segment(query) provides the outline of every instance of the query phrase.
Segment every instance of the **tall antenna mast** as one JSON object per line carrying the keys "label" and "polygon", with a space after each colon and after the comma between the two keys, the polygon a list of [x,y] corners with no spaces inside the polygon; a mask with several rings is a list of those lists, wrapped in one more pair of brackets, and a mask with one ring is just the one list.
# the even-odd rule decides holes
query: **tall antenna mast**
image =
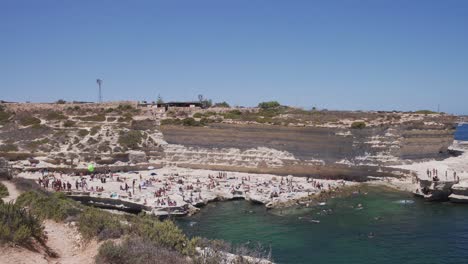
{"label": "tall antenna mast", "polygon": [[97,83],[99,88],[97,89],[99,89],[98,96],[98,102],[101,103],[102,103],[102,95],[101,86],[103,82],[101,79],[97,79],[96,82]]}

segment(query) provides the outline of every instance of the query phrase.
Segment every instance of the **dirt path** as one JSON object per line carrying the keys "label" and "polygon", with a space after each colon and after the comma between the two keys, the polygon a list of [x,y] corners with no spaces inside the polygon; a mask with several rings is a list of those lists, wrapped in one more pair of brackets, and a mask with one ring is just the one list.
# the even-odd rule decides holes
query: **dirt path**
{"label": "dirt path", "polygon": [[41,252],[31,251],[21,247],[7,246],[9,247],[0,247],[0,264],[10,264],[12,263],[19,264],[89,264],[94,263],[94,259],[100,246],[95,240],[91,241],[84,246],[81,242],[81,237],[75,227],[62,223],[57,223],[48,219],[44,223],[45,231],[48,237],[47,246],[60,256],[57,258],[50,258],[42,249]]}
{"label": "dirt path", "polygon": [[[44,226],[44,230],[48,236],[47,245],[48,247],[60,256],[57,258],[48,258],[44,252],[36,252],[28,250],[24,248],[11,246],[4,248],[0,247],[0,264],[7,263],[20,263],[24,264],[37,263],[72,264],[89,264],[94,263],[94,257],[96,256],[99,245],[96,241],[91,241],[84,246],[83,245],[81,236],[75,227],[68,224],[55,222],[47,219],[43,224]],[[8,197],[2,198],[6,202],[15,201],[21,192],[17,190],[14,184],[8,181],[1,181],[8,189],[9,193]]]}
{"label": "dirt path", "polygon": [[4,202],[6,202],[15,201],[16,199],[20,194],[20,193],[16,188],[16,187],[12,182],[8,181],[0,181],[7,187],[9,194],[9,196],[3,198]]}
{"label": "dirt path", "polygon": [[47,245],[59,255],[59,259],[51,259],[52,263],[68,264],[81,263],[85,264],[90,263],[94,263],[94,257],[96,256],[99,245],[96,241],[92,241],[86,244],[86,246],[82,247],[83,244],[81,236],[75,227],[62,223],[57,223],[47,219],[44,223],[48,238]]}

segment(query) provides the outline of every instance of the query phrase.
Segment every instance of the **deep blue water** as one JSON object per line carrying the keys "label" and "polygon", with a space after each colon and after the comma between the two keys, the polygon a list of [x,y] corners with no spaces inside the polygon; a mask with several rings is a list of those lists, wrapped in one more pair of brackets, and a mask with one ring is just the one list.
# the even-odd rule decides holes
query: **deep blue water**
{"label": "deep blue water", "polygon": [[[352,263],[367,264],[372,263],[393,264],[397,263],[424,264],[443,264],[468,263],[468,205],[463,205],[448,203],[429,203],[405,193],[373,188],[368,194],[328,200],[327,205],[310,208],[293,208],[281,211],[267,211],[262,205],[256,205],[243,201],[222,202],[210,204],[195,216],[179,219],[178,223],[189,235],[206,237],[214,239],[222,239],[239,244],[249,242],[254,243],[259,242],[266,246],[271,246],[273,259],[278,263],[314,263],[347,264]],[[357,208],[357,204],[362,204],[362,209]],[[310,220],[320,220],[318,224]]]}
{"label": "deep blue water", "polygon": [[468,141],[468,124],[464,124],[466,125],[458,126],[456,131],[455,134],[455,139],[458,140]]}

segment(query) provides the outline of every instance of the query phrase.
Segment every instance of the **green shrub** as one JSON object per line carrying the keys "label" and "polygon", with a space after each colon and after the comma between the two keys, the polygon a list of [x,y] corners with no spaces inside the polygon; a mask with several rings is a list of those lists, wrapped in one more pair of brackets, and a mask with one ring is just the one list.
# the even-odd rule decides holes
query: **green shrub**
{"label": "green shrub", "polygon": [[27,246],[31,245],[35,240],[42,244],[45,244],[46,237],[43,231],[43,228],[39,220],[28,211],[13,203],[0,203],[0,243],[9,243],[11,242],[22,245]]}
{"label": "green shrub", "polygon": [[91,128],[90,133],[93,137],[95,135],[100,131],[101,127],[99,126],[95,126]]}
{"label": "green shrub", "polygon": [[125,264],[142,263],[165,264],[187,264],[191,262],[182,255],[178,253],[158,246],[151,242],[152,241],[145,240],[139,237],[127,237],[120,245],[112,241],[107,241],[102,244],[96,257],[96,264]]}
{"label": "green shrub", "polygon": [[65,100],[61,99],[60,99],[56,101],[56,104],[64,104],[67,102]]}
{"label": "green shrub", "polygon": [[7,187],[2,183],[0,181],[0,199],[8,196],[9,194]]}
{"label": "green shrub", "polygon": [[195,255],[195,246],[197,242],[197,239],[190,239],[171,221],[160,221],[151,216],[145,215],[147,216],[140,216],[132,219],[130,232],[154,243],[154,244],[168,249],[175,250],[180,253],[186,255]]}
{"label": "green shrub", "polygon": [[424,115],[432,114],[436,114],[438,113],[430,110],[417,110],[419,111],[415,111],[414,113],[419,114],[426,114]]}
{"label": "green shrub", "polygon": [[76,123],[77,122],[75,122],[71,120],[67,120],[63,122],[63,126],[66,127],[74,127]]}
{"label": "green shrub", "polygon": [[223,114],[223,117],[226,119],[238,119],[242,116],[242,112],[239,110],[235,109]]}
{"label": "green shrub", "polygon": [[263,109],[267,109],[276,108],[280,106],[280,103],[276,101],[270,101],[266,102],[262,102],[258,104],[258,107]]}
{"label": "green shrub", "polygon": [[125,230],[123,225],[120,220],[118,215],[114,215],[108,212],[103,211],[95,208],[87,208],[79,215],[78,226],[78,230],[80,231],[84,238],[89,239],[96,237],[100,240],[102,240],[114,238],[118,238],[124,234]]}
{"label": "green shrub", "polygon": [[366,123],[361,121],[356,121],[358,122],[354,122],[351,124],[351,128],[354,129],[362,129],[366,127]]}
{"label": "green shrub", "polygon": [[132,105],[126,104],[120,104],[119,106],[118,104],[117,110],[120,111],[130,111],[134,110],[134,107]]}
{"label": "green shrub", "polygon": [[186,118],[182,120],[182,124],[185,126],[198,126],[201,124],[193,118]]}
{"label": "green shrub", "polygon": [[52,219],[56,221],[61,221],[65,220],[68,216],[75,216],[79,214],[80,208],[79,204],[67,198],[64,194],[59,192],[53,193],[43,193],[35,191],[30,191],[20,195],[16,200],[16,204],[23,207],[27,206],[31,213],[42,219]]}
{"label": "green shrub", "polygon": [[62,120],[69,119],[66,116],[59,112],[52,111],[48,113],[45,118],[47,119],[45,120]]}
{"label": "green shrub", "polygon": [[142,141],[143,137],[142,133],[139,131],[133,130],[129,130],[131,131],[125,132],[122,131],[119,135],[118,143],[123,147],[125,147],[131,149],[136,149]]}
{"label": "green shrub", "polygon": [[15,144],[9,143],[5,144],[0,145],[0,152],[13,152],[18,151],[18,147]]}
{"label": "green shrub", "polygon": [[87,136],[89,133],[89,131],[85,129],[82,129],[78,130],[78,136],[83,137]]}
{"label": "green shrub", "polygon": [[41,122],[41,120],[35,117],[31,116],[26,116],[19,119],[19,123],[24,126],[39,125]]}
{"label": "green shrub", "polygon": [[98,115],[94,115],[82,117],[78,118],[83,121],[98,122],[102,122],[106,121],[106,116],[103,114],[96,114]]}
{"label": "green shrub", "polygon": [[161,120],[161,125],[178,125],[182,124],[182,120],[181,120],[177,118],[173,119],[165,119]]}
{"label": "green shrub", "polygon": [[202,118],[204,115],[202,113],[198,112],[194,114],[193,117],[196,118]]}
{"label": "green shrub", "polygon": [[32,179],[27,179],[19,177],[16,177],[12,179],[12,181],[13,183],[18,190],[22,192],[36,191],[44,193],[43,189],[42,189],[36,181]]}
{"label": "green shrub", "polygon": [[230,106],[227,102],[223,101],[223,102],[216,103],[215,102],[214,107],[219,107],[230,108]]}
{"label": "green shrub", "polygon": [[40,146],[44,144],[45,144],[49,143],[49,139],[48,138],[44,138],[44,139],[32,141],[27,144],[28,148],[32,149],[36,149]]}
{"label": "green shrub", "polygon": [[7,112],[2,109],[0,109],[0,125],[3,124],[7,123],[12,115],[10,112]]}

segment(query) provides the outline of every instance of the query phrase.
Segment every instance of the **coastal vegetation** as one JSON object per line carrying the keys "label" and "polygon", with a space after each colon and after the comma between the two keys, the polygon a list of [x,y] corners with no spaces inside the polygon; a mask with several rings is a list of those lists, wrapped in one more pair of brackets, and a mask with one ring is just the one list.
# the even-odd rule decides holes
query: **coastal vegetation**
{"label": "coastal vegetation", "polygon": [[426,115],[431,114],[437,114],[439,113],[434,111],[428,110],[420,110],[413,112],[417,114],[422,114]]}
{"label": "coastal vegetation", "polygon": [[216,103],[212,106],[214,107],[229,108],[230,108],[230,105],[225,101],[217,103]]}
{"label": "coastal vegetation", "polygon": [[258,107],[262,109],[267,109],[276,108],[280,106],[281,106],[279,102],[275,101],[268,101],[266,102],[262,102],[258,104]]}
{"label": "coastal vegetation", "polygon": [[39,125],[41,122],[41,120],[35,117],[31,116],[23,116],[18,120],[21,125],[24,126],[28,126]]}
{"label": "coastal vegetation", "polygon": [[7,187],[2,183],[0,181],[0,199],[8,196],[9,195]]}
{"label": "coastal vegetation", "polygon": [[65,120],[69,118],[62,113],[57,111],[50,111],[45,117],[45,119],[50,121],[53,120]]}
{"label": "coastal vegetation", "polygon": [[13,114],[7,111],[6,111],[4,106],[0,105],[0,125],[2,125],[8,122],[10,118]]}
{"label": "coastal vegetation", "polygon": [[18,146],[12,143],[8,143],[0,145],[0,152],[13,152],[18,151]]}
{"label": "coastal vegetation", "polygon": [[71,120],[67,120],[63,122],[63,126],[66,127],[71,127],[75,126],[76,122]]}
{"label": "coastal vegetation", "polygon": [[142,141],[143,137],[143,134],[139,131],[135,130],[131,130],[126,132],[122,131],[119,135],[118,142],[122,147],[130,149],[136,149]]}
{"label": "coastal vegetation", "polygon": [[351,125],[351,128],[354,129],[362,129],[366,127],[366,123],[361,121],[355,121],[357,122],[353,122]]}
{"label": "coastal vegetation", "polygon": [[27,247],[32,245],[33,243],[38,242],[41,244],[45,244],[46,236],[43,231],[43,228],[38,218],[24,208],[16,204],[10,203],[4,203],[0,199],[0,244],[13,243]]}

